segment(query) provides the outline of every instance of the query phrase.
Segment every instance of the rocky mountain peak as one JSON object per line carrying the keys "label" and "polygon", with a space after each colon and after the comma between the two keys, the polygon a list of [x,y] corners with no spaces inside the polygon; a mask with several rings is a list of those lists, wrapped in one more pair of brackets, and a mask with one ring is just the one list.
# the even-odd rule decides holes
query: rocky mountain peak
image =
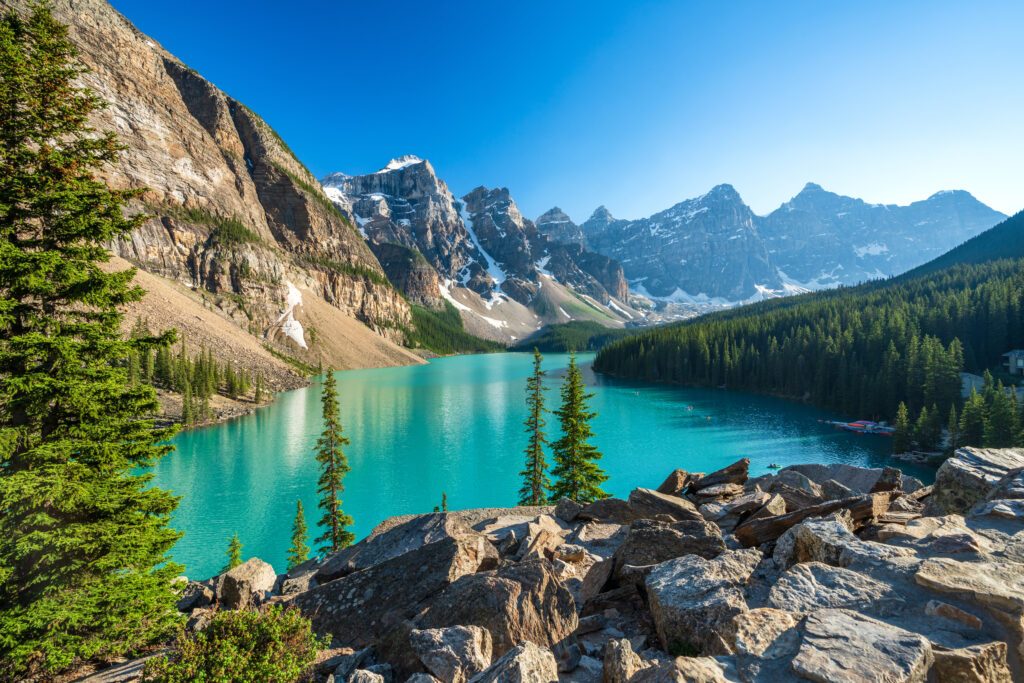
{"label": "rocky mountain peak", "polygon": [[554,243],[584,245],[585,241],[582,229],[572,221],[570,217],[558,207],[554,207],[537,218],[535,223],[539,232],[551,239]]}
{"label": "rocky mountain peak", "polygon": [[376,173],[384,173],[397,170],[401,170],[410,166],[416,165],[424,163],[424,160],[415,155],[407,154],[390,160],[387,165],[386,165]]}

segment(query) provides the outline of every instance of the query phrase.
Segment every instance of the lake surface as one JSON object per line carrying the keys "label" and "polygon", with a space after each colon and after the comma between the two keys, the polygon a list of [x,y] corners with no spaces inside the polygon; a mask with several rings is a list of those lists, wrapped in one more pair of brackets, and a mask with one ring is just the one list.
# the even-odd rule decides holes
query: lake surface
{"label": "lake surface", "polygon": [[[352,444],[345,449],[352,469],[346,479],[343,507],[355,520],[354,532],[360,539],[384,518],[398,514],[431,512],[446,491],[450,509],[515,504],[523,462],[526,377],[530,374],[532,355],[512,353],[442,358],[423,366],[338,372],[343,427]],[[623,498],[635,486],[657,487],[674,468],[708,472],[749,456],[752,474],[765,473],[770,463],[842,462],[865,466],[888,465],[889,439],[839,432],[817,420],[836,416],[803,405],[775,398],[723,391],[637,384],[593,376],[587,371],[593,397],[595,441],[605,456],[600,463],[610,477],[604,489]],[[297,498],[302,499],[312,534],[320,517],[316,493],[317,467],[312,448],[321,430],[320,383],[278,396],[274,403],[249,416],[176,436],[176,451],[155,466],[155,483],[183,496],[172,525],[186,533],[172,554],[192,578],[206,578],[220,570],[230,534],[238,532],[246,557],[259,556],[283,572]],[[557,386],[569,356],[546,355],[549,408],[557,404]],[[557,419],[551,414],[547,433],[557,435]],[[594,355],[584,354],[579,361],[588,366]],[[929,477],[927,470],[912,473]]]}

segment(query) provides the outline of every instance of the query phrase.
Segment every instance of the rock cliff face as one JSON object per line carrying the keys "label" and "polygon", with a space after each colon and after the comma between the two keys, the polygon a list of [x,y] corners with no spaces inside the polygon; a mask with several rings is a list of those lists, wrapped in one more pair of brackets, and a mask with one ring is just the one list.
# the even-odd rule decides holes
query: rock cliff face
{"label": "rock cliff face", "polygon": [[[391,278],[413,302],[437,308],[447,298],[459,309],[468,327],[477,334],[510,341],[526,336],[545,323],[588,318],[616,327],[641,315],[628,307],[628,288],[621,266],[613,259],[586,250],[577,242],[564,243],[539,231],[536,225],[522,215],[508,190],[479,187],[457,200],[429,162],[411,155],[394,159],[376,173],[359,176],[335,173],[322,178],[324,190],[340,211],[351,217]],[[424,266],[429,265],[436,273],[432,277]]]}
{"label": "rock cliff face", "polygon": [[556,243],[585,245],[585,240],[582,229],[572,221],[570,217],[558,207],[554,207],[540,216],[535,221],[538,231]]}
{"label": "rock cliff face", "polygon": [[[265,122],[239,102],[234,101],[134,27],[103,0],[57,0],[52,4],[55,16],[70,27],[71,36],[81,50],[81,60],[92,70],[83,81],[109,103],[92,124],[100,130],[114,130],[126,148],[116,166],[109,169],[108,179],[114,186],[145,187],[145,193],[134,209],[154,216],[129,238],[111,245],[113,252],[141,268],[192,287],[199,302],[219,308],[240,327],[291,354],[312,359],[323,356],[311,331],[301,328],[302,308],[291,301],[293,288],[331,303],[340,317],[352,317],[394,341],[402,341],[401,328],[411,321],[408,305],[385,278],[383,269],[351,223],[334,208],[310,173]],[[28,4],[19,0],[2,0],[0,6],[22,9]]]}

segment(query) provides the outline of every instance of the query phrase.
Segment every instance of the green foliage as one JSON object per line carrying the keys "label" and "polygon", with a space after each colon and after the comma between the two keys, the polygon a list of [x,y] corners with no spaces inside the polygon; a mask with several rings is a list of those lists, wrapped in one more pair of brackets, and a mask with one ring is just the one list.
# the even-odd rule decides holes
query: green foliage
{"label": "green foliage", "polygon": [[910,423],[909,412],[905,403],[901,401],[898,406],[894,425],[895,431],[893,437],[893,452],[898,454],[908,452],[911,448],[913,440],[912,428]]}
{"label": "green foliage", "polygon": [[941,414],[934,404],[931,409],[927,407],[922,407],[914,426],[914,438],[919,448],[925,451],[934,451],[938,449],[942,436]]}
{"label": "green foliage", "polygon": [[210,239],[212,243],[223,245],[254,243],[261,243],[262,239],[242,221],[235,217],[225,217],[217,215],[205,210],[193,207],[165,207],[155,207],[154,210],[164,212],[182,221],[211,227]]}
{"label": "green foliage", "polygon": [[513,347],[513,350],[522,351],[536,348],[545,352],[573,352],[596,351],[612,342],[637,333],[637,329],[610,328],[593,321],[573,321],[565,324],[549,325],[527,339]]}
{"label": "green foliage", "polygon": [[296,515],[293,524],[291,543],[288,553],[288,569],[290,570],[299,565],[307,561],[309,558],[310,549],[306,542],[307,532],[307,527],[304,515],[304,509],[301,500],[297,500],[296,511]]}
{"label": "green foliage", "polygon": [[267,344],[264,344],[264,348],[272,355],[296,369],[301,374],[308,377],[319,374],[320,369],[282,352]]}
{"label": "green foliage", "polygon": [[545,458],[544,447],[547,443],[544,429],[545,425],[544,388],[543,379],[547,373],[542,369],[542,357],[538,349],[534,349],[533,373],[527,380],[527,400],[528,414],[524,424],[529,439],[525,452],[525,467],[520,473],[523,483],[519,493],[519,504],[524,505],[544,505],[546,501],[546,491],[552,486],[547,473],[547,463]]}
{"label": "green foliage", "polygon": [[594,369],[614,375],[705,386],[724,386],[808,400],[816,405],[863,417],[891,418],[902,400],[913,415],[935,404],[943,416],[960,401],[960,369],[981,369],[998,364],[1005,350],[1024,345],[1024,261],[1005,260],[977,265],[962,265],[926,275],[765,302],[650,331],[607,345],[597,356]]}
{"label": "green foliage", "polygon": [[153,388],[130,380],[131,354],[170,341],[171,337],[123,338],[121,306],[141,299],[143,291],[131,285],[134,271],[106,272],[100,265],[110,258],[105,245],[129,234],[143,219],[124,217],[125,202],[139,192],[111,190],[94,174],[116,161],[120,148],[114,136],[91,129],[87,123],[103,104],[93,92],[77,86],[85,73],[65,27],[56,22],[46,6],[33,4],[25,17],[12,10],[0,17],[0,512],[0,661],[4,661],[4,676],[49,678],[80,660],[126,655],[167,637],[178,625],[172,581],[181,568],[169,562],[168,552],[180,535],[166,526],[178,500],[167,491],[149,486],[151,477],[134,474],[171,450],[165,443],[174,430],[156,429],[152,417],[159,409]]}
{"label": "green foliage", "polygon": [[236,532],[231,537],[225,554],[227,558],[225,565],[221,570],[222,574],[242,564],[242,552],[243,546]]}
{"label": "green foliage", "polygon": [[365,279],[376,284],[393,289],[393,285],[382,272],[363,266],[346,263],[320,255],[303,253],[296,255],[296,259],[305,266]]}
{"label": "green foliage", "polygon": [[465,331],[460,314],[450,302],[445,301],[443,311],[434,311],[415,304],[410,304],[413,320],[413,329],[408,336],[410,345],[426,348],[441,355],[461,353],[484,353],[504,350],[504,346],[496,342],[479,338]]}
{"label": "green foliage", "polygon": [[555,466],[552,473],[557,479],[551,489],[550,499],[568,498],[585,504],[608,496],[599,486],[608,478],[596,462],[602,455],[588,440],[594,435],[589,422],[597,415],[588,409],[587,402],[594,394],[586,392],[581,373],[576,363],[575,356],[572,356],[561,390],[562,406],[555,412],[560,422],[562,437],[552,445]]}
{"label": "green foliage", "polygon": [[[140,380],[151,385],[182,394],[182,423],[187,426],[210,420],[213,416],[209,401],[212,396],[217,394],[237,400],[248,396],[253,381],[262,392],[263,381],[261,372],[250,373],[235,367],[233,363],[223,363],[217,360],[209,349],[201,349],[196,355],[190,355],[183,342],[175,353],[166,345],[133,353],[129,368],[137,363],[140,367]],[[149,332],[141,322],[136,327],[142,335]],[[253,399],[256,403],[262,400],[262,396]]]}
{"label": "green foliage", "polygon": [[350,443],[343,433],[340,417],[337,393],[337,384],[333,369],[328,369],[324,377],[322,396],[322,410],[324,429],[316,444],[317,452],[316,459],[320,465],[321,473],[318,480],[319,506],[324,513],[319,523],[324,532],[316,541],[321,547],[321,552],[334,553],[350,545],[356,537],[346,528],[353,524],[353,519],[342,511],[341,495],[344,489],[343,480],[350,468],[342,448]]}
{"label": "green foliage", "polygon": [[146,665],[143,680],[152,683],[216,683],[230,681],[234,683],[290,683],[303,680],[309,675],[318,653],[329,645],[326,639],[319,639],[312,631],[310,623],[298,610],[274,606],[264,612],[252,611],[219,611],[205,630],[180,638],[173,654],[152,660]]}

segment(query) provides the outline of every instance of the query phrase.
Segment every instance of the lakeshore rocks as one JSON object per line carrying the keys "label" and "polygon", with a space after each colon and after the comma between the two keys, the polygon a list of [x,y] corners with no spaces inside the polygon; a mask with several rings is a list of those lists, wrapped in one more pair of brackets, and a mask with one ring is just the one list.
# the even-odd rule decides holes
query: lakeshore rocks
{"label": "lakeshore rocks", "polygon": [[475,626],[455,626],[441,629],[414,630],[409,634],[410,645],[425,667],[438,679],[452,683],[463,683],[484,670],[492,663],[492,642],[490,632],[483,628]]}
{"label": "lakeshore rocks", "polygon": [[526,642],[510,650],[490,667],[471,679],[470,683],[555,683],[558,679],[558,668],[555,658],[550,649],[540,647],[531,642]]}
{"label": "lakeshore rocks", "polygon": [[654,567],[645,580],[651,613],[662,645],[667,651],[682,649],[711,654],[727,654],[728,648],[719,632],[734,616],[747,610],[742,590],[762,557],[758,550],[729,551],[709,561],[697,555],[689,555],[662,563]]}
{"label": "lakeshore rocks", "polygon": [[967,512],[971,507],[987,498],[1005,476],[1012,471],[1024,468],[1024,449],[993,449],[966,447],[957,450],[955,456],[947,459],[938,469],[934,486],[927,508],[929,514],[936,515]]}
{"label": "lakeshore rocks", "polygon": [[826,609],[810,614],[806,620],[800,649],[792,663],[793,672],[804,678],[822,683],[833,683],[837,681],[887,681],[906,683],[923,683],[934,660],[932,647],[927,638],[844,609]]}
{"label": "lakeshore rocks", "polygon": [[268,597],[277,582],[277,576],[271,565],[257,558],[253,558],[218,577],[216,593],[219,604],[223,607],[229,609],[245,609],[254,607]]}
{"label": "lakeshore rocks", "polygon": [[[582,507],[565,501],[554,507],[462,511],[388,520],[359,544],[324,561],[297,566],[268,589],[250,589],[249,609],[267,600],[295,605],[311,618],[315,629],[348,649],[315,683],[333,671],[334,681],[528,681],[574,683],[833,681],[972,681],[1002,683],[1024,676],[1024,525],[1018,517],[1000,515],[994,507],[1024,500],[1024,476],[1014,468],[990,478],[985,495],[963,513],[926,516],[923,509],[934,492],[890,471],[836,466],[795,467],[786,473],[742,481],[743,466],[729,466],[713,476],[735,478],[692,490],[703,477],[674,472],[667,493],[638,488],[626,500],[606,499]],[[194,621],[206,623],[217,608],[246,603],[224,594],[228,574],[209,582],[186,584],[182,598]],[[821,501],[793,511],[775,488],[797,501],[795,490]],[[201,607],[209,587],[214,587],[214,604]],[[250,575],[258,560],[238,574]]]}

